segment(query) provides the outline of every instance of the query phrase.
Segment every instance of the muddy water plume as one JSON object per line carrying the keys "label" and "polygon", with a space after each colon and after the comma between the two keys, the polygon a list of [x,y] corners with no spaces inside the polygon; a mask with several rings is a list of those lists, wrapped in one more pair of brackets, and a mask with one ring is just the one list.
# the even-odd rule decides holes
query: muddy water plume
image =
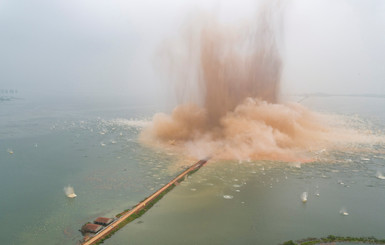
{"label": "muddy water plume", "polygon": [[163,67],[175,85],[179,104],[170,115],[159,113],[154,116],[152,124],[142,132],[141,139],[146,143],[179,150],[186,154],[200,158],[210,157],[222,159],[262,159],[288,161],[310,161],[314,158],[312,153],[327,148],[335,147],[338,142],[347,142],[357,139],[361,134],[333,125],[332,118],[312,111],[297,103],[279,103],[279,91],[282,66],[279,44],[281,40],[280,24],[282,20],[282,7],[279,1],[271,1],[262,6],[254,19],[237,25],[223,24],[212,16],[206,14],[193,18],[186,24],[179,37],[164,44],[159,56]]}
{"label": "muddy water plume", "polygon": [[223,23],[216,16],[205,13],[198,13],[192,16],[184,25],[178,37],[164,42],[159,52],[161,70],[166,71],[167,79],[174,83],[179,104],[194,103],[204,108],[207,112],[207,126],[218,126],[221,118],[228,112],[232,110],[247,97],[258,98],[271,102],[277,102],[282,65],[281,57],[278,45],[280,35],[279,28],[281,21],[281,15],[282,7],[279,1],[271,1],[271,3],[263,5],[256,16],[249,21],[244,21],[237,24]]}

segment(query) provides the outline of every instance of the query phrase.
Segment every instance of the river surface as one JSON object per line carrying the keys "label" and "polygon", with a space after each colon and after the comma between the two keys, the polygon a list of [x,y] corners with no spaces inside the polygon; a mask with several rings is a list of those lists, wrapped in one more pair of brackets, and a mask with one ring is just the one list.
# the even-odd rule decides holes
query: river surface
{"label": "river surface", "polygon": [[[156,150],[143,146],[138,139],[139,132],[149,121],[154,112],[164,109],[155,103],[139,104],[123,100],[92,101],[83,99],[34,99],[21,97],[17,99],[0,102],[0,196],[0,236],[3,244],[75,244],[82,238],[79,229],[81,225],[99,216],[110,217],[136,204],[166,183],[193,162],[170,152]],[[385,215],[385,180],[378,178],[378,173],[385,174],[385,157],[383,145],[373,145],[376,151],[358,152],[321,152],[317,161],[305,164],[264,161],[211,161],[168,194],[141,218],[126,226],[104,244],[277,244],[289,240],[326,236],[330,234],[344,236],[373,236],[384,239]],[[340,114],[360,120],[372,131],[385,130],[385,98],[355,97],[315,97],[306,99],[302,103],[315,110],[330,113]],[[68,185],[72,186],[78,196],[74,199],[66,198],[63,188]],[[301,201],[301,196],[306,191],[308,195],[306,204]]]}

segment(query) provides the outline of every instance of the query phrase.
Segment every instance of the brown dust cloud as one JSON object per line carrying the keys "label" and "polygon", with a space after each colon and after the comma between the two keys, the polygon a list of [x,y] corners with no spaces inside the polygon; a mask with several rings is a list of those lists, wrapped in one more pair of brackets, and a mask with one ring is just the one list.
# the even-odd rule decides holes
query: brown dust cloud
{"label": "brown dust cloud", "polygon": [[141,134],[141,140],[147,144],[174,150],[198,159],[207,158],[231,160],[264,160],[306,162],[314,160],[317,152],[334,149],[342,150],[354,143],[371,143],[383,139],[368,132],[347,127],[342,118],[315,112],[298,103],[280,103],[280,78],[283,64],[279,47],[282,42],[282,14],[284,7],[278,2],[271,1],[260,9],[253,20],[236,25],[224,24],[211,15],[202,13],[190,18],[180,33],[179,37],[164,43],[158,55],[161,61],[161,66],[175,86],[179,104],[170,115],[162,113],[154,115],[152,122]]}

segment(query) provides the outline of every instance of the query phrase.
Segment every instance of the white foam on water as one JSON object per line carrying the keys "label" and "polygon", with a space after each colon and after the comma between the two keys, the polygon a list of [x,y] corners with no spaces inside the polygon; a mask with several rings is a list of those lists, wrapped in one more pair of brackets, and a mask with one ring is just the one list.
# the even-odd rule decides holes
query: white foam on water
{"label": "white foam on water", "polygon": [[108,125],[114,125],[124,127],[128,127],[143,128],[148,126],[152,123],[151,122],[150,120],[142,119],[136,119],[138,118],[130,119],[119,118],[111,120],[110,120],[105,123]]}
{"label": "white foam on water", "polygon": [[229,195],[224,195],[223,198],[228,199],[233,199],[233,196]]}
{"label": "white foam on water", "polygon": [[318,190],[315,192],[315,196],[318,197],[320,196],[320,194]]}
{"label": "white foam on water", "polygon": [[289,166],[300,169],[301,167],[301,162],[294,162],[289,164],[291,165]]}

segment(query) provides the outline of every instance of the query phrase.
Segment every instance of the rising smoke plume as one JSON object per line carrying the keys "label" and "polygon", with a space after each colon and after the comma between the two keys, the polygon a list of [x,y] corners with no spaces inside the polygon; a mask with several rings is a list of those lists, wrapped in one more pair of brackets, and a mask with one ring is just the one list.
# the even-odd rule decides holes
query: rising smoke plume
{"label": "rising smoke plume", "polygon": [[177,40],[165,42],[160,53],[163,68],[175,84],[180,105],[175,108],[171,115],[159,113],[154,116],[152,125],[143,131],[142,138],[145,142],[155,143],[181,150],[185,153],[201,158],[208,157],[223,159],[263,159],[289,161],[308,161],[312,159],[307,152],[313,152],[331,146],[331,139],[346,139],[352,132],[341,131],[329,126],[329,117],[311,111],[297,103],[279,103],[279,92],[282,63],[279,46],[282,41],[280,29],[283,7],[279,1],[271,1],[262,7],[253,21],[237,26],[223,25],[212,16],[202,14],[190,20]]}

